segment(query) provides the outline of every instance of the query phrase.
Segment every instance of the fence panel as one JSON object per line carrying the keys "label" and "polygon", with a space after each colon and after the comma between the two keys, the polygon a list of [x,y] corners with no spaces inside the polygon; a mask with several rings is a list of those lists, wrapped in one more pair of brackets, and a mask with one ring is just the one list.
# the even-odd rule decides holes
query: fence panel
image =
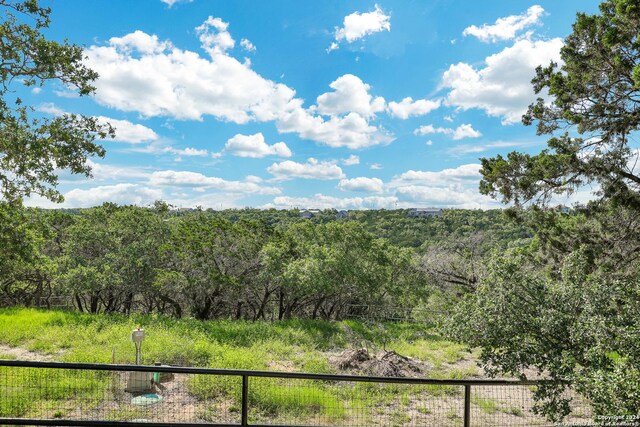
{"label": "fence panel", "polygon": [[[154,425],[159,426],[182,425],[323,426],[510,426],[549,425],[544,419],[532,413],[532,392],[538,382],[491,380],[446,380],[250,371],[164,366],[109,365],[95,364],[0,360],[0,425]],[[577,410],[567,422],[572,423],[588,423],[591,415],[587,403],[578,401]]]}

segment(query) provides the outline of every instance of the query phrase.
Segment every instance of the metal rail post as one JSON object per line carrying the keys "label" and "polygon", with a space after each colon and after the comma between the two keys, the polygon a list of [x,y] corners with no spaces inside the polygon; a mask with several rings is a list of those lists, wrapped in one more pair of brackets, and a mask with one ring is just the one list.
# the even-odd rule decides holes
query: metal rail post
{"label": "metal rail post", "polygon": [[242,375],[242,399],[241,406],[242,404],[241,411],[241,426],[248,426],[248,375]]}
{"label": "metal rail post", "polygon": [[470,427],[470,421],[471,415],[470,411],[471,401],[471,384],[467,384],[463,387],[465,387],[464,402],[464,427]]}

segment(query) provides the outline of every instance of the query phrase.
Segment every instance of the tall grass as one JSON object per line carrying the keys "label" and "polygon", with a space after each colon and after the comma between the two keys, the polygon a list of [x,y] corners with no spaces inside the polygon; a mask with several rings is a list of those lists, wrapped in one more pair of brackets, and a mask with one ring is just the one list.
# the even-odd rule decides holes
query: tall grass
{"label": "tall grass", "polygon": [[[301,320],[270,322],[178,320],[154,315],[93,315],[74,312],[50,311],[21,308],[0,309],[0,344],[17,347],[44,354],[59,361],[108,363],[112,361],[112,349],[117,348],[117,362],[133,362],[134,347],[129,338],[131,330],[139,326],[145,328],[147,335],[142,347],[144,363],[156,362],[248,370],[287,370],[321,373],[333,373],[337,370],[329,363],[329,356],[343,349],[363,346],[392,349],[402,354],[420,359],[438,368],[468,356],[463,347],[443,340],[425,325],[409,324],[382,324],[370,325],[354,321],[332,322]],[[448,394],[453,391],[435,387],[385,386],[358,384],[352,386],[317,382],[251,378],[249,398],[259,417],[304,420],[314,416],[335,424],[353,411],[349,406],[350,396],[356,393],[364,406],[374,407],[386,404],[405,407],[408,393]],[[15,386],[0,402],[0,416],[33,416],[39,408],[55,407],[47,403],[83,396],[86,402],[99,401],[108,388],[108,376],[89,374],[80,382],[73,378],[73,372],[59,371],[51,372],[47,380],[48,390],[37,395],[37,403],[27,389],[27,385],[37,380],[28,374],[21,376]],[[187,382],[187,391],[202,401],[229,402],[239,408],[241,388],[241,378],[235,377],[193,375]],[[0,368],[0,381],[6,381],[9,374],[7,368]],[[435,374],[444,375],[439,369]]]}

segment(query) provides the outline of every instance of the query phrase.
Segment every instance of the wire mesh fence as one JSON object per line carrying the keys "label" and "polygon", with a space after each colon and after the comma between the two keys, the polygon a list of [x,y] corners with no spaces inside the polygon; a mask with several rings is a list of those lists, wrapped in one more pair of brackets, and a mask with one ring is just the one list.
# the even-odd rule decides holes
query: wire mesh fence
{"label": "wire mesh fence", "polygon": [[[123,425],[138,423],[164,425],[339,426],[510,426],[553,425],[532,412],[535,383],[491,380],[433,380],[416,378],[366,377],[354,376],[230,370],[161,366],[108,365],[0,360],[0,425],[94,425],[106,422]],[[591,415],[587,402],[576,400],[573,415],[565,421],[570,425],[588,425]]]}

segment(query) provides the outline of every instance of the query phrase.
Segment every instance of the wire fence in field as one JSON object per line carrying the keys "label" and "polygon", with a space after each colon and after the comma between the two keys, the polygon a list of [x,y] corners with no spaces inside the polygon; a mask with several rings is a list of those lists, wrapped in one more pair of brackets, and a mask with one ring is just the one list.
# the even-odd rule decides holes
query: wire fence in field
{"label": "wire fence in field", "polygon": [[[0,360],[0,425],[166,425],[325,426],[510,426],[553,425],[532,412],[532,395],[537,383],[501,380],[440,380],[416,378],[372,377],[176,367],[172,366],[114,365]],[[568,425],[587,424],[591,417],[589,406],[575,397],[573,415],[566,421]]]}

